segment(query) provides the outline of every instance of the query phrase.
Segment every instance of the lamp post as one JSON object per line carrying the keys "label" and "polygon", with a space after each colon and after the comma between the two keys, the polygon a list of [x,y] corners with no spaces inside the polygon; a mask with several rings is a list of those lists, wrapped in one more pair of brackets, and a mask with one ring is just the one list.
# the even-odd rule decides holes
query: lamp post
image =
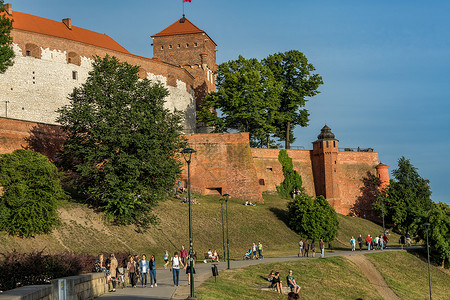
{"label": "lamp post", "polygon": [[422,225],[426,226],[426,230],[427,246],[428,265],[429,285],[430,299],[431,300],[432,298],[431,280],[430,265],[430,261],[429,248],[428,235],[428,231],[429,227],[431,224],[427,222]]}
{"label": "lamp post", "polygon": [[190,148],[185,148],[180,152],[185,160],[188,166],[188,194],[189,216],[189,252],[190,274],[190,297],[187,299],[195,299],[194,294],[194,287],[193,266],[193,253],[192,230],[192,225],[191,202],[191,195],[190,172],[190,168],[191,158],[192,154],[196,152],[194,149]]}
{"label": "lamp post", "polygon": [[223,202],[226,200],[222,198],[219,200],[221,204],[221,210],[222,224],[222,228],[223,244],[223,258],[226,259],[225,245],[225,241],[224,224],[224,217],[223,206]]}
{"label": "lamp post", "polygon": [[224,194],[223,196],[225,201],[226,207],[226,226],[227,230],[226,233],[227,239],[226,237],[227,247],[227,269],[230,269],[230,265],[229,248],[229,242],[228,225],[228,213],[227,204],[228,198],[231,196],[228,194]]}

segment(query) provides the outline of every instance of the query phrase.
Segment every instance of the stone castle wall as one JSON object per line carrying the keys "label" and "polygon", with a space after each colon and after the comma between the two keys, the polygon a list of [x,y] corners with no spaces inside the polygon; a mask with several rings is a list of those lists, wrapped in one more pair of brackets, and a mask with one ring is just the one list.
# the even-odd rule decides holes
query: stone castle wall
{"label": "stone castle wall", "polygon": [[[42,123],[55,124],[57,115],[55,111],[62,106],[69,103],[67,98],[74,88],[79,86],[88,78],[88,73],[92,68],[91,64],[94,55],[102,57],[106,55],[115,56],[120,60],[141,67],[139,75],[154,81],[160,81],[169,91],[165,106],[170,110],[177,109],[185,112],[185,133],[195,133],[195,102],[193,86],[194,82],[193,76],[183,69],[160,61],[85,44],[71,40],[14,29],[12,33],[15,54],[14,65],[8,69],[4,74],[0,74],[0,116]],[[37,49],[32,51],[30,56],[26,56],[26,49]],[[72,59],[71,63],[67,62],[70,55]]]}

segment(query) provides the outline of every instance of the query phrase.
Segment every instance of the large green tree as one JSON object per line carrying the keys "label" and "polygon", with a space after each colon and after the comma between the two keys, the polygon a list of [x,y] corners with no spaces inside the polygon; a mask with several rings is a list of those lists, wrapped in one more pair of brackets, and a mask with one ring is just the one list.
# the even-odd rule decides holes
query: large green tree
{"label": "large green tree", "polygon": [[[217,85],[218,91],[207,96],[204,100],[204,104],[201,110],[198,114],[198,120],[204,122],[210,126],[214,126],[216,132],[224,132],[230,130],[236,130],[242,132],[249,132],[251,145],[254,147],[271,146],[270,135],[274,133],[276,129],[273,124],[276,110],[279,105],[279,99],[280,85],[274,78],[270,70],[266,68],[256,59],[247,59],[240,56],[237,60],[226,62],[219,65],[217,73]],[[215,109],[220,109],[221,113],[220,117],[216,116]]]}
{"label": "large green tree", "polygon": [[61,187],[60,176],[56,167],[44,156],[38,153],[27,150],[19,149],[10,154],[3,154],[0,158],[0,185],[2,188],[2,193],[0,197],[0,229],[6,231],[11,234],[29,237],[38,234],[50,232],[58,223],[57,202],[59,200],[68,198]]}
{"label": "large green tree", "polygon": [[183,129],[181,125],[182,117],[180,112],[172,112],[163,107],[168,91],[161,84],[139,79],[137,74],[140,67],[120,62],[114,57],[107,56],[103,58],[96,58],[88,78],[80,88],[75,88],[69,98],[70,104],[60,109],[58,121],[67,135],[60,162],[64,168],[72,173],[75,184],[85,196],[88,202],[103,208],[107,216],[119,224],[135,224],[140,228],[155,222],[156,218],[151,212],[153,206],[166,196],[181,172],[181,165],[177,157],[179,150],[185,146],[185,141],[180,134]]}
{"label": "large green tree", "polygon": [[12,28],[12,20],[7,16],[3,7],[4,1],[0,0],[0,73],[4,73],[8,67],[13,65],[14,52],[12,48],[12,39],[10,35]]}
{"label": "large green tree", "polygon": [[[398,231],[415,235],[418,227],[421,223],[423,218],[433,207],[433,203],[431,199],[431,192],[428,180],[421,177],[417,170],[407,158],[401,157],[398,161],[398,168],[393,171],[393,177],[390,181],[389,187],[387,188],[383,197],[378,200],[383,200],[385,216],[388,223],[392,223]],[[373,206],[381,212],[381,201]]]}
{"label": "large green tree", "polygon": [[[436,252],[440,260],[443,268],[445,265],[449,266],[450,262],[450,207],[448,204],[439,202],[441,203],[433,203],[433,209],[430,210],[427,216],[427,220],[430,224],[429,235],[429,241],[433,252]],[[423,225],[421,228],[420,235],[423,240],[426,240],[426,235],[425,228]]]}
{"label": "large green tree", "polygon": [[309,121],[309,113],[305,106],[309,98],[318,94],[318,88],[323,82],[322,78],[319,74],[314,74],[315,68],[307,59],[303,53],[297,50],[291,50],[283,53],[277,53],[269,56],[262,61],[263,65],[268,67],[273,74],[277,82],[281,83],[282,87],[280,98],[280,105],[278,106],[274,124],[276,128],[275,136],[280,140],[285,142],[285,148],[289,149],[291,144],[294,140],[293,129],[298,125],[306,127]]}
{"label": "large green tree", "polygon": [[288,219],[290,228],[303,237],[315,240],[322,239],[327,242],[333,241],[337,234],[339,223],[336,212],[331,206],[325,198],[321,196],[314,198],[303,192],[290,202],[288,204]]}

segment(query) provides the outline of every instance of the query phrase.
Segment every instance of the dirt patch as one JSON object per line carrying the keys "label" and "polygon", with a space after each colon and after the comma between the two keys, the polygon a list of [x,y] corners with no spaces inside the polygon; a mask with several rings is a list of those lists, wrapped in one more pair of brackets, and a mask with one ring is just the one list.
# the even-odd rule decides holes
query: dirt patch
{"label": "dirt patch", "polygon": [[388,285],[384,279],[381,274],[369,260],[363,255],[353,255],[346,257],[346,258],[356,264],[365,276],[367,277],[371,284],[375,286],[379,294],[385,299],[400,299]]}

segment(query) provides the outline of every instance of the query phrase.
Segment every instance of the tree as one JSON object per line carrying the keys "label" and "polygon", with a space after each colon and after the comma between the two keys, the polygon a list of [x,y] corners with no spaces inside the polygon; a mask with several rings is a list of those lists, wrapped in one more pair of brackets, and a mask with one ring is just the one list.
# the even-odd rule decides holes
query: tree
{"label": "tree", "polygon": [[3,8],[4,1],[0,0],[0,74],[5,72],[8,67],[13,65],[14,52],[12,48],[12,39],[10,35],[11,30],[13,29],[12,24],[12,19],[8,18],[5,13],[4,6]]}
{"label": "tree", "polygon": [[284,178],[283,182],[277,188],[278,193],[283,197],[288,198],[292,198],[294,190],[303,191],[302,184],[302,179],[298,172],[293,169],[293,165],[292,160],[288,155],[286,150],[280,150],[278,157],[278,159],[282,167]]}
{"label": "tree", "polygon": [[61,165],[73,175],[73,182],[85,196],[87,202],[105,209],[106,216],[118,224],[134,224],[141,228],[157,221],[151,211],[152,207],[167,196],[181,172],[181,163],[177,159],[178,151],[186,145],[185,141],[180,134],[182,130],[181,122],[182,117],[180,112],[172,112],[164,108],[164,100],[169,92],[159,83],[153,83],[146,79],[140,80],[137,75],[139,67],[120,62],[114,57],[107,56],[104,58],[96,57],[87,81],[79,88],[75,88],[69,98],[70,104],[60,109],[58,121],[67,136],[61,157]]}
{"label": "tree", "polygon": [[10,154],[3,154],[0,159],[0,185],[2,188],[2,194],[0,198],[0,229],[4,230],[13,235],[18,235],[28,237],[43,233],[48,233],[58,224],[59,220],[57,209],[57,201],[68,198],[61,187],[60,176],[56,167],[44,156],[38,153],[27,150],[19,149]]}
{"label": "tree", "polygon": [[[423,216],[425,216],[427,212],[433,208],[433,203],[430,197],[431,193],[428,180],[423,178],[418,174],[417,170],[408,159],[401,157],[398,161],[398,169],[393,171],[394,179],[390,179],[390,183],[382,199],[385,210],[385,217],[388,223],[392,223],[396,229],[402,232],[408,232],[412,235],[417,234],[417,226],[421,224]],[[380,203],[374,206],[380,211]]]}
{"label": "tree", "polygon": [[262,61],[263,65],[268,67],[272,72],[277,82],[282,83],[282,88],[280,98],[280,103],[275,116],[275,123],[276,129],[275,136],[285,142],[285,148],[290,150],[290,143],[294,141],[293,129],[298,125],[303,127],[307,126],[309,121],[309,112],[304,108],[308,98],[319,94],[318,88],[323,82],[322,77],[317,74],[311,73],[316,70],[313,65],[309,63],[305,55],[301,52],[297,50],[291,50],[283,53],[277,53],[269,56]]}
{"label": "tree", "polygon": [[312,197],[303,192],[290,202],[288,204],[288,219],[290,228],[303,237],[314,240],[322,239],[326,242],[330,242],[336,237],[339,224],[336,213],[326,199],[322,196],[315,198]]}
{"label": "tree", "polygon": [[[247,59],[240,56],[237,60],[227,62],[219,65],[217,76],[217,85],[218,91],[207,96],[204,100],[204,104],[198,115],[198,120],[216,128],[216,132],[224,132],[230,129],[237,130],[241,132],[249,132],[251,145],[254,147],[270,146],[270,136],[275,130],[273,124],[273,120],[276,109],[279,105],[279,97],[280,85],[275,81],[271,71],[262,66],[260,62],[256,59]],[[215,109],[220,109],[223,117],[218,117],[215,113]]]}
{"label": "tree", "polygon": [[[433,209],[430,210],[427,216],[427,222],[430,223],[429,236],[431,249],[435,251],[441,262],[442,267],[450,263],[450,206],[447,204],[439,202],[441,203],[433,203]],[[426,239],[426,231],[423,225],[419,234],[423,241]]]}

